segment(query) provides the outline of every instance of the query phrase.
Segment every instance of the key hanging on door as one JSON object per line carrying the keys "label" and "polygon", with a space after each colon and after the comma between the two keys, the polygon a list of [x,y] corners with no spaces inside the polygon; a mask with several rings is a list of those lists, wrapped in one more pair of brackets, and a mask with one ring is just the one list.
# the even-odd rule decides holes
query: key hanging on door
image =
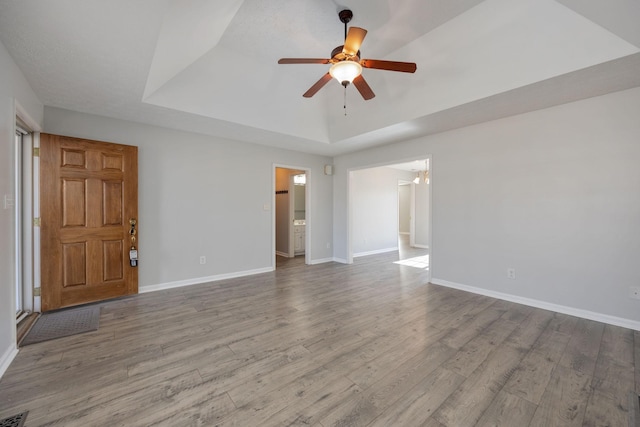
{"label": "key hanging on door", "polygon": [[135,229],[137,222],[134,218],[131,218],[129,222],[130,222],[131,228],[129,232],[130,236],[131,244],[131,248],[129,252],[130,263],[131,267],[137,267],[138,263],[138,254],[137,250],[135,246],[136,238],[136,229]]}

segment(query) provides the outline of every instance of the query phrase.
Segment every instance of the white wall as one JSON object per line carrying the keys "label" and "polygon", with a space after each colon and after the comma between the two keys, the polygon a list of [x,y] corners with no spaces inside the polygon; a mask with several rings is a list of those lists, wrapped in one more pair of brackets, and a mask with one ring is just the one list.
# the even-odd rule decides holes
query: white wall
{"label": "white wall", "polygon": [[[323,174],[323,165],[331,162],[329,158],[178,131],[47,107],[45,111],[45,132],[139,146],[139,283],[142,290],[161,288],[171,284],[194,283],[200,279],[272,269],[273,249],[272,243],[273,223],[271,206],[274,201],[273,164],[291,164],[310,169],[308,176],[312,217],[311,262],[331,258],[331,251],[332,209],[332,177]],[[198,264],[201,254],[207,257],[206,265]]]}
{"label": "white wall", "polygon": [[415,246],[425,248],[429,246],[429,194],[431,185],[421,181],[420,184],[415,185]]}
{"label": "white wall", "polygon": [[399,220],[398,220],[400,233],[410,233],[410,226],[411,214],[410,210],[411,204],[411,185],[406,184],[404,185],[398,185],[398,210]]}
{"label": "white wall", "polygon": [[412,173],[385,167],[370,168],[351,172],[350,192],[351,198],[352,249],[354,256],[358,256],[397,249],[398,245],[398,180],[409,180],[413,177]]}
{"label": "white wall", "polygon": [[[470,286],[481,292],[513,296],[529,303],[547,304],[588,316],[597,315],[604,320],[640,329],[640,301],[628,298],[629,286],[640,286],[640,271],[637,267],[640,244],[640,87],[401,143],[335,157],[334,208],[335,258],[346,259],[347,192],[339,190],[348,185],[348,170],[397,159],[418,158],[425,153],[432,153],[433,246],[431,250],[433,280],[445,284]],[[506,279],[507,267],[516,268],[516,280]]]}
{"label": "white wall", "polygon": [[8,53],[2,43],[0,43],[0,219],[0,377],[16,354],[15,289],[15,220],[13,207],[4,210],[3,198],[7,195],[15,200],[14,188],[15,182],[14,155],[14,144],[16,109],[16,103],[20,105],[24,111],[38,125],[42,123],[43,107]]}

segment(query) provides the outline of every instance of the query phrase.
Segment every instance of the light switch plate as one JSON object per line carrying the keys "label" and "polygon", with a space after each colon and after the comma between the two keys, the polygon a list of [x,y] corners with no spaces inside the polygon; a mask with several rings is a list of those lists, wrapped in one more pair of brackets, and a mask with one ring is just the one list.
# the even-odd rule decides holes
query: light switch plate
{"label": "light switch plate", "polygon": [[13,207],[14,205],[14,200],[12,195],[10,194],[5,194],[3,198],[3,208],[5,209],[9,209]]}

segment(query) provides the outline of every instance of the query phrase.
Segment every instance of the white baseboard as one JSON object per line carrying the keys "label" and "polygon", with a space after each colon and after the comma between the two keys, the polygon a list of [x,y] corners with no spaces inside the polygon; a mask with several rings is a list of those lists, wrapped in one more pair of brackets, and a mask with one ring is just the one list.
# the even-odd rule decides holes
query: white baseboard
{"label": "white baseboard", "polygon": [[349,264],[347,260],[345,259],[334,257],[333,256],[332,261],[344,264]]}
{"label": "white baseboard", "polygon": [[273,267],[267,267],[258,269],[236,272],[204,277],[189,279],[178,281],[152,285],[141,286],[139,289],[139,293],[144,293],[187,286],[235,278],[259,274],[273,271]]}
{"label": "white baseboard", "polygon": [[410,232],[399,232],[400,235],[410,235]]}
{"label": "white baseboard", "polygon": [[379,254],[388,252],[397,251],[399,247],[395,246],[397,247],[387,248],[377,250],[355,253],[353,255],[354,258],[371,255]]}
{"label": "white baseboard", "polygon": [[310,260],[310,265],[322,264],[324,263],[333,262],[336,260],[333,258],[324,258],[322,259]]}
{"label": "white baseboard", "polygon": [[18,353],[18,350],[15,344],[9,347],[0,358],[0,379],[2,377]]}
{"label": "white baseboard", "polygon": [[289,254],[284,252],[279,251],[275,251],[276,255],[283,256],[281,257],[289,258]]}
{"label": "white baseboard", "polygon": [[429,249],[429,246],[427,245],[418,244],[414,244],[413,247],[418,248],[425,249]]}
{"label": "white baseboard", "polygon": [[640,332],[640,322],[633,320],[590,311],[543,301],[500,292],[485,289],[456,283],[436,278],[432,278],[431,283],[438,285],[461,290],[512,302],[565,314],[613,325],[635,330]]}

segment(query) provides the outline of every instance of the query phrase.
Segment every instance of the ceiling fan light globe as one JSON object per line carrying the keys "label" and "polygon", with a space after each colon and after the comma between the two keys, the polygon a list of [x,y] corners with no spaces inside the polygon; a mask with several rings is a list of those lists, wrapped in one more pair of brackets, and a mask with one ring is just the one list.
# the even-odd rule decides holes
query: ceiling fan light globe
{"label": "ceiling fan light globe", "polygon": [[330,75],[338,81],[342,85],[346,87],[348,84],[352,83],[355,78],[359,76],[362,72],[362,66],[358,62],[349,60],[344,60],[336,63],[332,65],[329,71]]}

